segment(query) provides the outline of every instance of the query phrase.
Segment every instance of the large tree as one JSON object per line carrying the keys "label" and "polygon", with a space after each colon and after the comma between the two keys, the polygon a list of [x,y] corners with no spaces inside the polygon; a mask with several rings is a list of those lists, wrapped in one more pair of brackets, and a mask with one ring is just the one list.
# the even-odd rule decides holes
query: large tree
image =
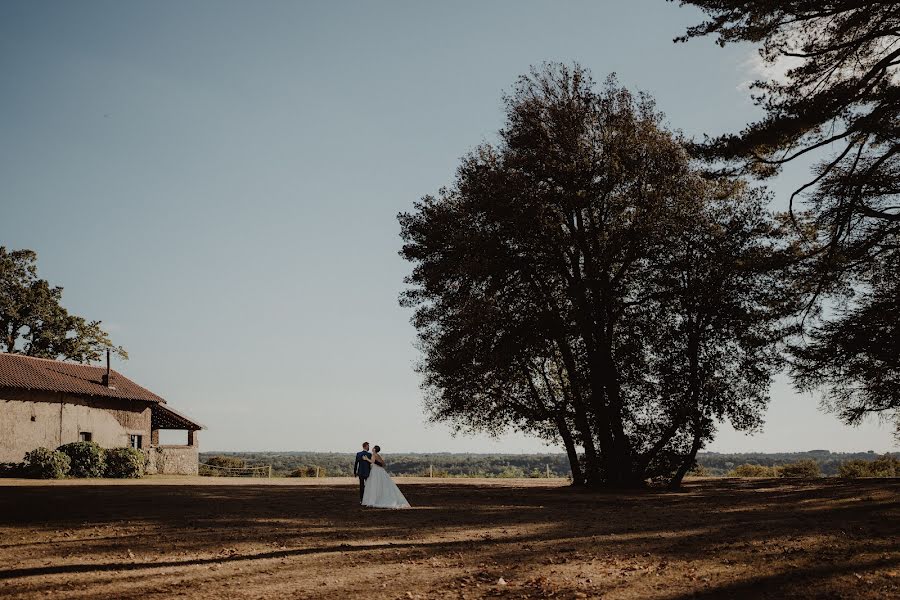
{"label": "large tree", "polygon": [[900,250],[900,55],[900,2],[843,0],[684,0],[680,4],[696,6],[706,13],[708,20],[690,28],[680,41],[713,34],[720,45],[747,42],[760,45],[760,56],[772,75],[754,83],[755,101],[765,116],[736,134],[721,135],[695,146],[697,154],[719,165],[729,165],[766,178],[777,174],[784,165],[805,156],[817,161],[808,181],[789,196],[792,210],[799,198],[807,202],[808,214],[794,215],[798,230],[806,239],[808,278],[817,284],[809,288],[808,307],[825,300],[823,318],[809,318],[808,344],[797,346],[796,382],[804,389],[823,388],[828,391],[826,404],[851,424],[871,412],[894,418],[900,433],[900,366],[893,341],[900,337],[900,310],[884,311],[898,292],[897,254]]}
{"label": "large tree", "polygon": [[89,321],[79,316],[70,314],[61,304],[62,288],[51,284],[37,276],[36,253],[26,249],[9,251],[0,245],[0,348],[3,352],[23,354],[34,357],[71,360],[84,363],[99,360],[105,349],[110,348],[124,359],[128,355],[122,347],[113,347],[108,335],[101,327],[100,321]]}
{"label": "large tree", "polygon": [[650,477],[678,482],[713,433],[716,420],[729,419],[737,428],[754,428],[764,405],[790,296],[779,274],[783,257],[778,226],[765,211],[761,194],[733,180],[706,180],[694,167],[676,135],[665,129],[651,99],[620,88],[612,77],[598,92],[587,72],[577,66],[549,65],[522,78],[507,99],[507,122],[496,145],[484,145],[462,160],[454,185],[417,203],[413,212],[400,215],[404,257],[415,264],[402,302],[415,308],[414,323],[419,332],[427,405],[434,419],[450,421],[463,429],[497,432],[511,426],[565,445],[576,482],[591,485],[640,485]]}

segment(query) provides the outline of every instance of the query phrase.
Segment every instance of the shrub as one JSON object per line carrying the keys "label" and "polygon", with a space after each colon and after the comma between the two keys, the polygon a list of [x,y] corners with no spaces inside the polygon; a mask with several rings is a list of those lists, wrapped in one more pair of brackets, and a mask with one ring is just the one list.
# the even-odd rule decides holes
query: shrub
{"label": "shrub", "polygon": [[226,456],[213,456],[204,461],[211,466],[225,468],[244,468],[246,465],[244,460],[238,457]]}
{"label": "shrub", "polygon": [[873,477],[896,477],[900,476],[900,458],[890,455],[885,454],[871,462],[871,471]]}
{"label": "shrub", "polygon": [[57,449],[69,457],[71,463],[70,476],[80,478],[102,477],[104,472],[104,450],[95,442],[80,441],[62,445]]}
{"label": "shrub", "polygon": [[28,474],[25,468],[25,463],[20,463],[10,462],[8,463],[0,463],[0,478],[15,478],[24,477]]}
{"label": "shrub", "polygon": [[[290,473],[289,477],[313,477],[313,478],[317,476],[317,466],[301,466]],[[326,477],[326,469],[319,467],[318,470],[318,477]]]}
{"label": "shrub", "polygon": [[777,469],[774,467],[751,464],[743,464],[735,467],[729,474],[729,476],[750,478],[757,477],[777,477]]}
{"label": "shrub", "polygon": [[502,467],[502,468],[496,476],[499,478],[524,478],[525,474],[522,468],[509,465],[507,465]]}
{"label": "shrub", "polygon": [[142,477],[144,470],[145,456],[141,451],[130,447],[117,448],[107,449],[104,454],[105,463],[104,476],[110,478],[138,478]]}
{"label": "shrub", "polygon": [[818,463],[811,459],[804,459],[797,462],[782,465],[779,469],[778,476],[789,478],[816,478],[821,476],[821,471]]}
{"label": "shrub", "polygon": [[872,461],[859,460],[859,459],[847,461],[839,465],[838,476],[846,478],[881,477],[895,477],[900,476],[900,459],[887,454]]}
{"label": "shrub", "polygon": [[698,463],[687,473],[688,476],[695,477],[707,477],[711,476],[710,471],[704,466]]}
{"label": "shrub", "polygon": [[858,478],[871,476],[871,470],[870,466],[871,462],[859,459],[853,459],[840,464],[838,471],[838,476],[845,478]]}
{"label": "shrub", "polygon": [[51,450],[47,448],[41,447],[27,453],[25,456],[25,468],[27,475],[34,478],[47,479],[60,479],[65,477],[70,471],[70,458],[64,453],[57,450]]}
{"label": "shrub", "polygon": [[432,466],[414,474],[414,476],[422,477],[445,478],[451,477],[448,471],[443,469],[435,468]]}

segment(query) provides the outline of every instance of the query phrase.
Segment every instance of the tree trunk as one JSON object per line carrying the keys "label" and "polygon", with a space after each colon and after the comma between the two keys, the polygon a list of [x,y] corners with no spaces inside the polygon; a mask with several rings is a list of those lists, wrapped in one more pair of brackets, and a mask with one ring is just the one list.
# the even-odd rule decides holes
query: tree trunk
{"label": "tree trunk", "polygon": [[604,461],[607,480],[613,486],[631,486],[637,482],[633,480],[637,477],[642,482],[641,474],[635,473],[630,443],[624,429],[618,373],[613,359],[611,349],[606,347],[609,338],[605,336],[596,362],[591,365],[592,373],[597,372],[593,379],[597,385],[603,385],[602,390],[595,390],[600,392],[600,401],[603,407],[611,441],[611,448]]}
{"label": "tree trunk", "polygon": [[[589,375],[588,382],[591,389],[589,396],[596,423],[595,431],[600,448],[600,461],[604,466],[604,479],[609,476],[609,468],[615,466],[608,463],[614,456],[614,441],[610,426],[609,417],[603,391],[603,381],[598,371],[592,367],[596,362],[596,340],[594,335],[596,322],[592,309],[592,305],[587,296],[587,290],[581,271],[581,248],[577,252],[573,252],[569,258],[572,283],[568,284],[567,294],[571,303],[575,307],[574,316],[578,331],[586,349]],[[567,216],[567,222],[575,245],[579,246],[577,240],[578,228],[575,223],[576,215]],[[601,478],[597,472],[598,484]],[[585,256],[585,264],[590,259]],[[586,431],[591,431],[589,424]]]}
{"label": "tree trunk", "polygon": [[697,454],[702,444],[701,428],[696,423],[693,442],[689,455],[682,464],[669,484],[670,488],[675,489],[679,488],[685,475],[693,466],[695,462]]}
{"label": "tree trunk", "polygon": [[643,476],[652,460],[668,443],[677,433],[681,426],[685,424],[687,417],[686,413],[681,413],[679,416],[675,417],[670,425],[662,434],[653,447],[637,459],[635,465],[635,473]]}
{"label": "tree trunk", "polygon": [[585,461],[585,471],[583,475],[585,483],[588,487],[595,487],[601,483],[598,458],[589,421],[582,398],[583,398],[580,387],[577,383],[578,372],[574,357],[570,348],[562,336],[557,336],[556,343],[563,361],[563,365],[568,374],[568,379],[571,390],[571,401],[575,414],[575,426],[578,431],[584,449]]}
{"label": "tree trunk", "polygon": [[582,471],[573,437],[564,416],[557,414],[556,417],[557,426],[564,443],[570,466],[574,486],[583,486],[586,484]]}
{"label": "tree trunk", "polygon": [[[695,406],[699,405],[700,395],[699,368],[699,324],[692,319],[693,326],[689,332],[688,347],[690,370],[690,405]],[[701,444],[701,429],[699,421],[700,417],[696,416],[692,421],[694,429],[694,437],[690,453],[686,460],[680,467],[668,486],[674,489],[680,486],[685,475],[693,466]]]}

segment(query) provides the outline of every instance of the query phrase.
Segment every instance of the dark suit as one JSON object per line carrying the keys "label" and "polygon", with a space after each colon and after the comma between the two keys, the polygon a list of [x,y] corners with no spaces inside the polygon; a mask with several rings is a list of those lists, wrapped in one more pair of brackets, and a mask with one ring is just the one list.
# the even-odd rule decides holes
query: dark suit
{"label": "dark suit", "polygon": [[363,459],[363,457],[372,458],[372,453],[365,451],[361,451],[356,454],[356,459],[354,465],[354,475],[358,476],[360,484],[359,490],[360,500],[361,502],[364,494],[365,482],[370,473],[371,466],[369,462]]}

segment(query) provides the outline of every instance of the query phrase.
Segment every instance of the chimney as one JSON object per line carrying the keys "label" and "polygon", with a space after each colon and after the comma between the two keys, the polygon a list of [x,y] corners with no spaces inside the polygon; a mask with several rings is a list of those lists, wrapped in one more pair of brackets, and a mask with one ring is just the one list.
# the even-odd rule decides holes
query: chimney
{"label": "chimney", "polygon": [[110,350],[108,347],[106,350],[106,372],[102,378],[102,384],[110,389],[114,390],[115,386],[112,381],[111,375],[110,360]]}

